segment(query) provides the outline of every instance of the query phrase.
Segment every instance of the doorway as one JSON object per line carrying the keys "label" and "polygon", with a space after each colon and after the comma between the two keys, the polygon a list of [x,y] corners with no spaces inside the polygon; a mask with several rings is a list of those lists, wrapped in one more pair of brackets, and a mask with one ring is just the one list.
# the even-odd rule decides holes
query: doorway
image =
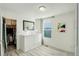
{"label": "doorway", "polygon": [[4,51],[5,53],[13,49],[16,49],[16,20],[15,19],[11,19],[3,17],[3,39]]}

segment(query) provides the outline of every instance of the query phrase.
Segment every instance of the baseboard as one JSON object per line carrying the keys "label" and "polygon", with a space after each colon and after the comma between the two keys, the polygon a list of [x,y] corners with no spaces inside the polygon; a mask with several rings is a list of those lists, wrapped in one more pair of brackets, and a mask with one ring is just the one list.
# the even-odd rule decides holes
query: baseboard
{"label": "baseboard", "polygon": [[67,53],[72,54],[76,55],[74,54],[76,53],[72,52],[63,50],[55,47],[44,44],[44,46],[49,47],[56,50]]}

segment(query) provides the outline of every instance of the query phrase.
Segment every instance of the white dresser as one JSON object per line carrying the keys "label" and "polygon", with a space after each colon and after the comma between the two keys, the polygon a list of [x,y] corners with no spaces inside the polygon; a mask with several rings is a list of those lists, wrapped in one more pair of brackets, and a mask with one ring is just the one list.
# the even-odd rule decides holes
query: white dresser
{"label": "white dresser", "polygon": [[25,35],[20,35],[19,39],[20,37],[20,49],[25,52],[32,49],[37,47],[41,45],[41,34],[40,33],[36,33],[34,34],[29,35],[23,34]]}

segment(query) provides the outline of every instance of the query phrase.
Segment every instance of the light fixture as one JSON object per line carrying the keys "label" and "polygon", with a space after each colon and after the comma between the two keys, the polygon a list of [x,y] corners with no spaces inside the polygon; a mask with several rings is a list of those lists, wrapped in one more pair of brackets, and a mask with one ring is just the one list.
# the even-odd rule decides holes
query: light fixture
{"label": "light fixture", "polygon": [[41,6],[39,7],[40,11],[45,11],[46,9],[46,7],[45,6]]}

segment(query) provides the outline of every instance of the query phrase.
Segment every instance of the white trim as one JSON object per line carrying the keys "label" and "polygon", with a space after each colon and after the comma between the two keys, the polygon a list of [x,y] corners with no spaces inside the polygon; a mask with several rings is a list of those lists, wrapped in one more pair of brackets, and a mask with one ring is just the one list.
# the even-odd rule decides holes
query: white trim
{"label": "white trim", "polygon": [[77,47],[76,48],[76,55],[79,56],[79,3],[77,3],[77,13],[76,11],[77,17],[77,39],[76,43]]}
{"label": "white trim", "polygon": [[3,27],[2,23],[3,25],[2,17],[2,15],[0,19],[1,19],[1,56],[4,56],[4,52],[3,45],[2,34],[3,36],[2,29],[3,31]]}
{"label": "white trim", "polygon": [[74,22],[75,26],[74,24],[75,30],[75,35],[74,33],[75,38],[74,36],[75,42],[75,56],[79,55],[78,54],[78,33],[77,35],[78,27],[78,21],[77,23],[78,19],[78,4],[75,4],[75,18]]}

